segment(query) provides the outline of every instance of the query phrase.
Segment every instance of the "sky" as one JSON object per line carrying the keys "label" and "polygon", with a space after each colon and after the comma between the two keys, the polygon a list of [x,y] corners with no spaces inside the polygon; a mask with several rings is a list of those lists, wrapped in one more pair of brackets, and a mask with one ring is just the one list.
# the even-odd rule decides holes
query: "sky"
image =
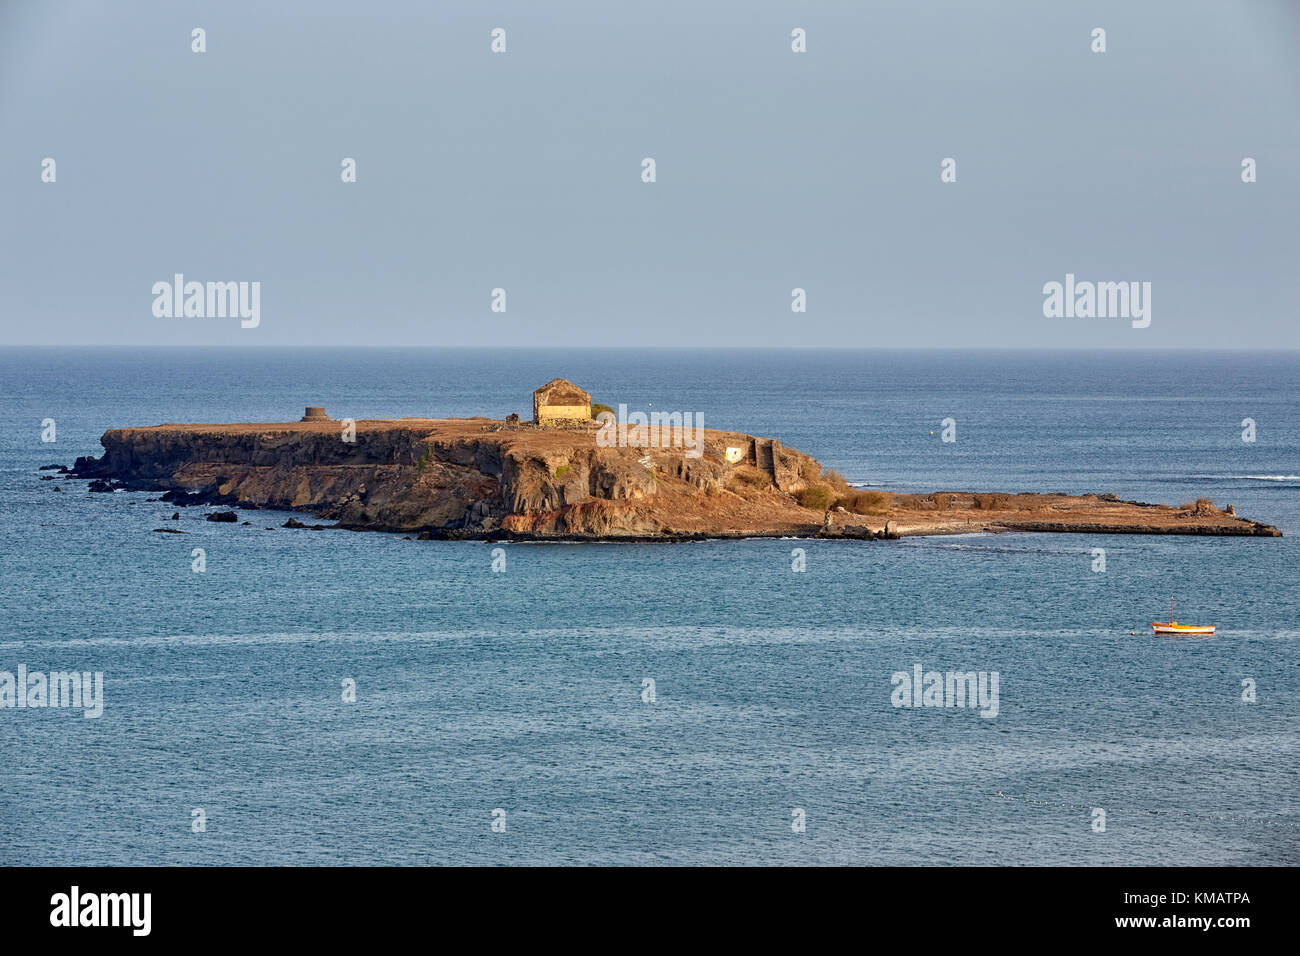
{"label": "sky", "polygon": [[[244,345],[1073,348],[1300,348],[1300,4],[1268,0],[1135,2],[848,2],[752,0],[507,2],[239,2],[0,0],[0,345]],[[1125,317],[1045,317],[1044,284],[1075,281],[1150,282],[1150,326],[1136,329]],[[260,283],[259,320],[155,315],[155,284],[185,281]],[[940,181],[943,159],[955,159],[956,182]],[[1243,158],[1255,159],[1257,181],[1242,182]],[[793,29],[806,30],[806,53],[791,50]],[[342,182],[343,159],[356,160],[356,182]],[[505,30],[505,53],[491,51],[493,29]],[[793,289],[804,289],[806,312],[792,312]],[[193,29],[205,30],[206,52],[192,51]],[[1105,29],[1106,52],[1093,52],[1095,27]],[[643,159],[655,159],[655,182],[643,182]],[[505,290],[505,311],[493,311],[493,289]]]}

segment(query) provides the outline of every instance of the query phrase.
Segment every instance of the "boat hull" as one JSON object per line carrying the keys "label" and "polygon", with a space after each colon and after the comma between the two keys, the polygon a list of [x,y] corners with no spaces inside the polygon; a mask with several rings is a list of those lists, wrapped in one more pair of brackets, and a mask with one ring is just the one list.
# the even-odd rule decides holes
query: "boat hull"
{"label": "boat hull", "polygon": [[1175,622],[1168,623],[1151,622],[1155,634],[1210,635],[1215,633],[1215,626],[1196,626],[1179,624]]}

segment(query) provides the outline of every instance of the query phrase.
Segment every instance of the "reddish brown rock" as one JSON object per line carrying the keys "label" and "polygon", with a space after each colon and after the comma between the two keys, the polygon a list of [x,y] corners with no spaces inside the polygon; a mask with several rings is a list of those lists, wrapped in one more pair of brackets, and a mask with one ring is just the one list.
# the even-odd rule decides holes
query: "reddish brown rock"
{"label": "reddish brown rock", "polygon": [[779,442],[734,432],[706,430],[700,457],[691,457],[681,448],[600,447],[595,426],[548,429],[478,418],[446,420],[412,419],[355,422],[355,441],[335,421],[321,420],[274,424],[174,425],[110,430],[103,435],[104,457],[79,459],[73,473],[137,489],[166,490],[166,500],[307,511],[347,528],[420,533],[429,537],[658,540],[781,535],[861,538],[991,531],[1019,531],[1274,536],[1277,530],[1202,503],[1192,510],[1122,501],[1112,496],[944,492],[927,495],[873,494],[838,486],[829,503],[809,493],[827,482],[816,460]]}

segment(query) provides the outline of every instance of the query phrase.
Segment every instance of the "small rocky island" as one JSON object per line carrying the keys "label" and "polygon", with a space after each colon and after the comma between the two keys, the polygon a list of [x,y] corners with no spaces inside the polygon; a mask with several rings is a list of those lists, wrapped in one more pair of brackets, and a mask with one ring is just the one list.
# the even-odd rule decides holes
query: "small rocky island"
{"label": "small rocky island", "polygon": [[314,405],[300,421],[268,424],[163,425],[109,430],[102,437],[102,458],[80,457],[67,476],[92,480],[92,490],[162,490],[167,502],[303,511],[347,529],[399,532],[426,538],[501,540],[666,540],[766,536],[877,538],[992,531],[1281,536],[1276,528],[1238,517],[1230,505],[1221,510],[1205,499],[1179,507],[1124,501],[1110,495],[968,493],[896,494],[853,488],[810,456],[772,439],[700,427],[685,444],[635,442],[656,433],[627,428],[620,441],[611,441],[610,417],[593,421],[589,395],[570,383],[557,379],[535,392],[533,420],[473,418],[335,421]]}

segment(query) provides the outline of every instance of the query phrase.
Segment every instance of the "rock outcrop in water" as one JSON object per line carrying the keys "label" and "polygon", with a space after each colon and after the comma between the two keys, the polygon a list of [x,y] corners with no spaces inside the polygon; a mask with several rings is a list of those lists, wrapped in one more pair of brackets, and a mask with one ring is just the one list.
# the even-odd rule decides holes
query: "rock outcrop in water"
{"label": "rock outcrop in water", "polygon": [[484,419],[357,421],[351,442],[339,422],[312,417],[296,423],[172,426],[114,429],[102,435],[103,457],[77,459],[71,475],[138,490],[164,491],[167,502],[305,511],[352,529],[421,533],[424,537],[599,540],[673,540],[749,536],[888,537],[993,530],[1277,536],[1277,530],[1210,507],[1191,510],[1121,501],[1111,496],[942,494],[889,495],[848,490],[845,510],[812,493],[825,486],[821,466],[811,457],[775,441],[734,432],[706,430],[696,458],[681,447],[600,447],[595,426],[554,429]]}

